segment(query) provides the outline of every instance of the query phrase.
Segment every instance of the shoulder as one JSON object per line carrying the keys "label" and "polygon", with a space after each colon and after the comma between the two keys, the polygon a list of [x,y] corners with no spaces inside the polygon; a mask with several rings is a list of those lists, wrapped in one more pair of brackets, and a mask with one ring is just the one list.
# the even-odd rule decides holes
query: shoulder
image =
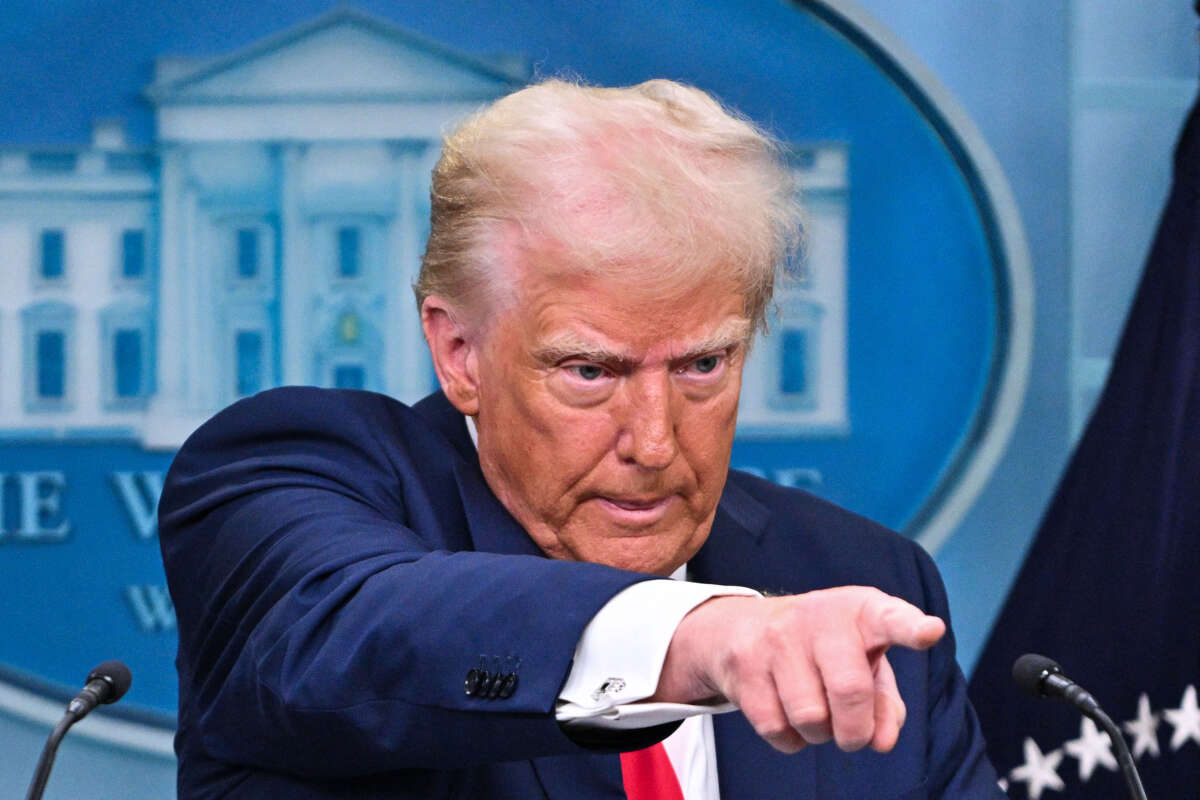
{"label": "shoulder", "polygon": [[367,391],[288,386],[265,391],[238,401],[218,413],[198,428],[181,447],[180,455],[194,454],[218,448],[226,458],[242,447],[252,447],[259,455],[280,448],[295,450],[299,444],[315,452],[328,449],[363,451],[364,455],[384,451],[446,447],[452,446],[443,432],[416,409],[384,395]]}
{"label": "shoulder", "polygon": [[365,438],[375,424],[402,424],[413,410],[391,398],[372,392],[297,386],[288,386],[268,390],[240,400],[225,408],[199,427],[185,443],[183,449],[201,446],[212,439],[235,438],[246,433],[263,434],[284,434],[317,430],[335,432],[350,438]]}
{"label": "shoulder", "polygon": [[870,585],[906,599],[926,609],[944,610],[944,590],[934,562],[927,552],[914,541],[872,520],[801,489],[785,487],[741,471],[731,469],[726,490],[726,497],[742,496],[742,503],[758,504],[765,510],[760,546],[769,556],[804,576],[812,588],[846,585]]}
{"label": "shoulder", "polygon": [[448,437],[417,411],[389,397],[371,392],[283,386],[235,402],[199,427],[178,451],[165,480],[163,508],[171,509],[202,499],[207,503],[236,494],[244,494],[254,487],[320,483],[327,487],[380,498],[397,498],[402,483],[434,467],[447,469],[454,449]]}

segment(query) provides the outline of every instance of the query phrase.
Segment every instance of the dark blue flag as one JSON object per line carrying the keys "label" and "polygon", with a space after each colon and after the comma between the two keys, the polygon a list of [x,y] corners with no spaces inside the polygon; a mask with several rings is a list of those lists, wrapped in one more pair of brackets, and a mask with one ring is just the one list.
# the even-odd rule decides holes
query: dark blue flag
{"label": "dark blue flag", "polygon": [[1175,152],[1173,185],[1105,389],[1066,471],[973,676],[970,690],[989,743],[990,754],[1012,798],[1125,798],[1127,794],[1107,738],[1071,708],[1021,695],[1009,676],[1013,660],[1026,651],[1045,653],[1059,662],[1065,673],[1091,691],[1126,734],[1150,799],[1197,797],[1200,790],[1200,569],[1200,112],[1192,109]]}

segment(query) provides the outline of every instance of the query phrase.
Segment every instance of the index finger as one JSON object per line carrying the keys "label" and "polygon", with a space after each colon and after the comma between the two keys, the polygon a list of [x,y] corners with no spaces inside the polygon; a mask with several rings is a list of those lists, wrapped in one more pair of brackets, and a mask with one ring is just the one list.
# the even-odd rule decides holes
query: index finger
{"label": "index finger", "polygon": [[863,643],[868,651],[882,650],[894,645],[920,650],[928,649],[938,642],[946,632],[945,622],[936,616],[929,615],[910,603],[877,590],[870,590],[859,610],[858,623]]}

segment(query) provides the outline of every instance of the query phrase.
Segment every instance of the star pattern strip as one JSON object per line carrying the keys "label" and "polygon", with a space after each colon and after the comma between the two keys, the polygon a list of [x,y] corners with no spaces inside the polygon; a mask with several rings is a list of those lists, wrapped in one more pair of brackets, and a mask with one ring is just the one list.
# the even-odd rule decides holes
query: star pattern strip
{"label": "star pattern strip", "polygon": [[[1100,730],[1090,718],[1081,719],[1080,737],[1063,742],[1062,747],[1043,753],[1032,737],[1025,737],[1023,744],[1024,762],[999,779],[1000,788],[1006,792],[1011,784],[1025,783],[1030,800],[1039,800],[1046,790],[1061,791],[1066,787],[1058,772],[1065,754],[1079,761],[1079,777],[1082,783],[1088,782],[1099,765],[1116,772],[1119,768],[1112,747],[1112,742],[1104,731]],[[1122,722],[1123,730],[1132,737],[1131,754],[1135,760],[1147,755],[1156,758],[1162,754],[1157,732],[1164,720],[1174,728],[1170,741],[1170,751],[1178,751],[1191,741],[1200,747],[1200,698],[1195,683],[1185,688],[1178,707],[1154,711],[1147,693],[1139,694],[1136,718]]]}

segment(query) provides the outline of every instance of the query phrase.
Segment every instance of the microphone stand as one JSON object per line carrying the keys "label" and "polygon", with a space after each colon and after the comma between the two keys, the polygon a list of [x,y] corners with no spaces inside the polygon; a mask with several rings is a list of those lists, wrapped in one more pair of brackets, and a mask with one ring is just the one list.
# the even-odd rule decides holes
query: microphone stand
{"label": "microphone stand", "polygon": [[1058,699],[1066,703],[1101,726],[1107,734],[1115,750],[1129,794],[1135,800],[1148,800],[1127,743],[1118,727],[1100,707],[1094,697],[1081,686],[1065,676],[1057,663],[1045,656],[1034,653],[1025,653],[1013,663],[1012,676],[1018,686],[1035,697]]}
{"label": "microphone stand", "polygon": [[71,726],[82,719],[98,705],[116,702],[129,690],[132,678],[128,667],[119,661],[107,661],[94,668],[88,675],[86,685],[69,703],[63,715],[51,732],[43,748],[25,800],[41,800],[50,774],[59,745]]}
{"label": "microphone stand", "polygon": [[1148,800],[1128,746],[1120,730],[1110,717],[1101,708],[1097,706],[1089,709],[1080,709],[1083,713],[1101,726],[1108,735],[1114,746],[1118,762],[1131,797],[1135,800]]}
{"label": "microphone stand", "polygon": [[58,722],[47,739],[42,751],[32,780],[25,800],[41,800],[50,774],[59,744],[69,729],[81,716],[69,710]]}

